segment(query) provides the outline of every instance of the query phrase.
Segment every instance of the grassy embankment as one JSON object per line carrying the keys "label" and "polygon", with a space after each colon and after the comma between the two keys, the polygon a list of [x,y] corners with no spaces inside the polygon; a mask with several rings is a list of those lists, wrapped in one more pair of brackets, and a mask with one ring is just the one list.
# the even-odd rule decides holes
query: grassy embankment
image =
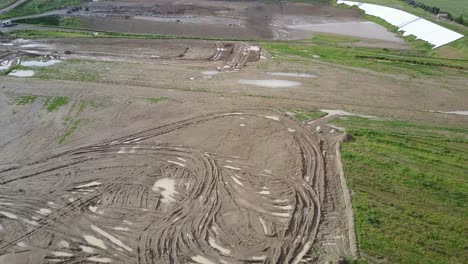
{"label": "grassy embankment", "polygon": [[373,262],[384,259],[388,263],[466,263],[468,254],[468,233],[466,227],[466,220],[468,216],[468,144],[468,129],[442,127],[395,121],[378,121],[352,117],[339,119],[333,123],[345,128],[356,140],[342,145],[342,154],[345,172],[352,195],[352,200],[357,232],[358,244],[362,257],[362,262]]}
{"label": "grassy embankment", "polygon": [[355,38],[325,34],[317,34],[310,40],[295,43],[285,42],[266,42],[261,45],[265,48],[275,60],[280,61],[308,62],[312,60],[318,60],[341,65],[371,69],[375,71],[394,73],[402,73],[415,76],[424,75],[464,75],[468,69],[468,60],[457,60],[438,58],[432,57],[424,47],[421,49],[414,48],[410,50],[393,50],[378,48],[357,47],[352,44],[361,41]]}

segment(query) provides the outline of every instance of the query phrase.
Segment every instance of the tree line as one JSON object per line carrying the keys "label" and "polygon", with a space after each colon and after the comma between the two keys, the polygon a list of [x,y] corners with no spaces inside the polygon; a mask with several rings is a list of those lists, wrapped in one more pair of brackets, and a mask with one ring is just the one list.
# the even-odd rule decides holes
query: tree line
{"label": "tree line", "polygon": [[419,8],[421,8],[429,12],[437,15],[440,14],[446,14],[448,19],[459,24],[463,25],[468,26],[468,19],[465,20],[462,14],[456,17],[455,17],[450,13],[446,11],[442,10],[438,7],[427,5],[423,3],[417,2],[414,0],[401,0],[412,6]]}

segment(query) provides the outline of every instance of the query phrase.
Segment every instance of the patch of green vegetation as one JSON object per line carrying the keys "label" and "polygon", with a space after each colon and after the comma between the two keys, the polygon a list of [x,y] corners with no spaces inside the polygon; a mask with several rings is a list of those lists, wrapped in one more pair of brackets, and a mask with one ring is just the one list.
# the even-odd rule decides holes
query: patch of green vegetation
{"label": "patch of green vegetation", "polygon": [[152,98],[147,98],[148,101],[152,103],[156,103],[160,102],[164,100],[169,100],[169,98],[167,97],[156,97]]}
{"label": "patch of green vegetation", "polygon": [[58,9],[79,5],[84,2],[89,2],[84,0],[29,0],[19,5],[13,9],[5,13],[0,15],[0,19],[10,18],[30,15],[39,14],[46,12],[51,10]]}
{"label": "patch of green vegetation", "polygon": [[21,96],[17,98],[16,99],[15,101],[16,105],[22,105],[31,104],[35,102],[38,97],[39,96],[31,95],[29,96]]}
{"label": "patch of green vegetation", "polygon": [[71,135],[78,127],[80,125],[81,121],[80,119],[73,121],[72,123],[68,129],[59,139],[58,143],[61,144],[65,141],[67,137]]}
{"label": "patch of green vegetation", "polygon": [[80,18],[76,17],[63,17],[61,20],[60,26],[66,27],[69,28],[87,28],[88,26],[87,22],[84,20]]}
{"label": "patch of green vegetation", "polygon": [[80,100],[78,104],[78,109],[75,114],[75,115],[73,113],[77,104],[76,101],[73,103],[68,112],[66,118],[65,116],[64,123],[66,124],[71,120],[72,120],[74,116],[77,116],[84,111],[85,107],[86,107],[86,103],[84,100]]}
{"label": "patch of green vegetation", "polygon": [[87,23],[83,19],[76,17],[70,17],[68,16],[62,17],[58,15],[52,15],[50,16],[39,17],[37,18],[19,19],[14,21],[15,23],[32,24],[33,24],[58,27],[77,28],[87,28]]}
{"label": "patch of green vegetation", "polygon": [[414,35],[404,36],[403,37],[403,33],[398,31],[398,27],[394,26],[383,19],[378,17],[365,14],[364,17],[367,20],[371,21],[384,27],[388,29],[389,31],[397,34],[402,38],[411,46],[413,50],[419,50],[423,52],[426,52],[431,50],[433,46],[427,42],[416,38]]}
{"label": "patch of green vegetation", "polygon": [[49,80],[47,79],[73,80],[71,81],[93,81],[95,82],[101,80],[101,76],[98,70],[104,65],[108,63],[104,62],[98,62],[86,61],[74,59],[70,59],[58,64],[47,67],[35,68],[36,73],[35,76],[37,78]]}
{"label": "patch of green vegetation", "polygon": [[77,114],[79,114],[83,112],[86,106],[86,102],[84,100],[80,100],[79,108]]}
{"label": "patch of green vegetation", "polygon": [[2,9],[9,6],[15,2],[17,0],[3,0],[1,1],[0,2],[0,9]]}
{"label": "patch of green vegetation", "polygon": [[[416,2],[425,4],[431,6],[439,7],[442,12],[445,11],[449,12],[455,16],[464,15],[468,15],[468,8],[465,0],[415,0]],[[367,0],[363,2],[369,3],[373,3],[377,4],[391,7],[403,10],[414,14],[419,16],[430,17],[432,18],[436,16],[428,12],[423,9],[414,7],[406,3],[402,0]]]}
{"label": "patch of green vegetation", "polygon": [[[306,62],[319,56],[322,61],[355,67],[366,68],[377,71],[396,73],[435,75],[462,74],[462,70],[468,69],[468,61],[437,58],[428,56],[425,51],[417,50],[392,50],[377,48],[356,47],[348,44],[344,37],[334,37],[330,35],[324,38],[320,33],[311,40],[306,42],[296,43],[271,42],[263,43],[262,47],[268,50],[271,55],[277,60],[283,61],[293,58],[297,61],[302,61]],[[461,69],[460,71],[455,69]]]}
{"label": "patch of green vegetation", "polygon": [[204,37],[182,36],[169,35],[151,34],[130,33],[110,32],[102,32],[68,31],[58,29],[56,30],[18,30],[7,33],[8,36],[18,38],[28,38],[32,39],[39,38],[121,38],[144,39],[196,39],[209,40],[232,41],[256,41],[251,39],[227,38]]}
{"label": "patch of green vegetation", "polygon": [[295,118],[300,121],[308,121],[317,119],[327,115],[326,113],[319,111],[293,111],[294,115]]}
{"label": "patch of green vegetation", "polygon": [[417,0],[417,2],[426,4],[426,5],[438,7],[443,11],[447,11],[455,16],[464,15],[466,19],[467,17],[468,19],[468,6],[465,0]]}
{"label": "patch of green vegetation", "polygon": [[45,108],[46,106],[47,111],[51,112],[66,104],[67,104],[69,99],[67,97],[63,97],[59,96],[57,97],[47,97],[47,99],[44,104]]}
{"label": "patch of green vegetation", "polygon": [[363,257],[370,261],[383,258],[389,263],[466,263],[468,237],[466,222],[468,214],[468,182],[466,178],[468,170],[468,129],[419,124],[409,122],[372,120],[354,117],[349,117],[336,120],[336,124],[346,129],[356,140],[342,144],[342,155],[345,172],[352,195],[352,201],[355,217],[358,245]]}
{"label": "patch of green vegetation", "polygon": [[47,16],[35,18],[21,19],[15,20],[15,23],[34,24],[40,25],[55,26],[59,26],[61,21],[61,20],[60,16],[56,15],[50,15],[52,16]]}
{"label": "patch of green vegetation", "polygon": [[430,52],[431,55],[436,57],[447,58],[457,59],[464,60],[468,60],[468,36],[466,35],[462,38],[456,41],[442,47],[440,47]]}

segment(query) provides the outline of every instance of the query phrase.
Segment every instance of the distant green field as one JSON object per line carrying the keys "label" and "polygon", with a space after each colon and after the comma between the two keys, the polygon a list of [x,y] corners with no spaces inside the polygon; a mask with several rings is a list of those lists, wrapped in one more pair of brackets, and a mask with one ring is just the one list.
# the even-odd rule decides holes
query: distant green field
{"label": "distant green field", "polygon": [[[416,0],[416,1],[424,4],[433,6],[438,7],[443,11],[448,11],[454,16],[458,16],[462,14],[468,16],[468,2],[465,0]],[[419,16],[423,16],[423,17],[429,13],[422,9],[413,7],[400,0],[364,0],[360,2],[373,3],[378,4],[395,8],[401,9],[412,13]]]}
{"label": "distant green field", "polygon": [[14,3],[17,0],[1,0],[0,3],[0,9],[1,9],[10,5]]}
{"label": "distant green field", "polygon": [[420,50],[392,50],[377,48],[353,47],[349,44],[360,40],[348,37],[325,34],[316,34],[311,40],[300,43],[274,43],[272,42],[262,43],[262,47],[266,49],[277,61],[286,61],[290,60],[301,61],[309,61],[318,55],[322,61],[355,67],[366,68],[375,71],[391,73],[403,73],[418,76],[419,74],[432,76],[445,75],[463,75],[468,67],[468,61],[454,60],[435,58],[427,55],[432,51],[426,47],[422,46]]}
{"label": "distant green field", "polygon": [[468,1],[464,0],[417,0],[417,2],[432,6],[439,7],[441,10],[450,12],[453,16],[458,16],[463,14],[468,20]]}
{"label": "distant green field", "polygon": [[9,18],[23,16],[43,13],[51,10],[63,8],[78,5],[84,2],[88,2],[90,0],[29,0],[6,13],[0,15],[0,18]]}
{"label": "distant green field", "polygon": [[50,15],[52,16],[47,16],[36,18],[23,19],[19,19],[14,21],[16,23],[33,24],[49,26],[57,26],[71,28],[86,28],[87,24],[83,19],[76,17],[61,16],[55,15]]}
{"label": "distant green field", "polygon": [[344,128],[356,139],[342,145],[342,155],[345,172],[352,195],[352,204],[355,216],[355,225],[357,233],[358,245],[364,263],[405,263],[418,264],[467,263],[468,251],[468,231],[466,227],[468,216],[468,129],[444,127],[396,121],[378,121],[352,117],[332,122]]}

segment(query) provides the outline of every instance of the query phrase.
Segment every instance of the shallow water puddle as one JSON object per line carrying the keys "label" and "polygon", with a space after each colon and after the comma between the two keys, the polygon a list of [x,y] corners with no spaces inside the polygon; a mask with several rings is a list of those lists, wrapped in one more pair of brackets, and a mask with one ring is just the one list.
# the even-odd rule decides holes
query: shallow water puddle
{"label": "shallow water puddle", "polygon": [[20,65],[30,67],[46,67],[54,65],[63,62],[60,60],[49,60],[47,61],[22,61],[20,64]]}
{"label": "shallow water puddle", "polygon": [[94,248],[80,245],[79,247],[81,248],[83,252],[88,253],[94,253],[95,251],[95,249]]}
{"label": "shallow water puddle", "polygon": [[13,219],[17,219],[18,217],[14,214],[2,211],[0,211],[0,215],[2,215],[8,218]]}
{"label": "shallow water puddle", "polygon": [[105,237],[113,243],[120,247],[121,247],[130,252],[132,251],[132,248],[129,247],[124,244],[123,242],[112,235],[103,230],[96,226],[92,225],[91,224],[91,229],[103,236]]}
{"label": "shallow water puddle", "polygon": [[1,62],[0,65],[0,69],[1,71],[8,70],[12,65],[14,61],[12,60],[5,60]]}
{"label": "shallow water puddle", "polygon": [[90,257],[88,258],[87,259],[87,260],[100,263],[111,263],[112,261],[112,259],[108,258],[91,257]]}
{"label": "shallow water puddle", "polygon": [[50,47],[49,45],[37,43],[33,43],[29,44],[25,44],[20,46],[22,48],[45,48]]}
{"label": "shallow water puddle", "polygon": [[271,80],[241,80],[237,83],[242,84],[252,85],[270,88],[285,88],[294,87],[302,85],[302,83],[294,81],[280,80],[273,79]]}
{"label": "shallow water puddle", "polygon": [[45,208],[42,208],[36,212],[43,215],[47,215],[52,213],[53,212],[49,209]]}
{"label": "shallow water puddle", "polygon": [[152,190],[156,192],[160,192],[162,196],[162,201],[163,203],[167,203],[174,202],[175,200],[174,196],[178,193],[177,192],[175,188],[175,180],[168,178],[162,178],[164,179],[157,180],[154,184],[152,188]]}
{"label": "shallow water puddle", "polygon": [[304,73],[296,73],[278,72],[268,72],[267,74],[271,75],[272,76],[276,76],[291,77],[308,78],[314,78],[318,77],[315,75]]}
{"label": "shallow water puddle", "polygon": [[92,187],[101,185],[102,183],[95,181],[91,182],[86,184],[80,185],[74,188],[75,189],[85,188],[88,187]]}
{"label": "shallow water puddle", "polygon": [[442,112],[440,113],[450,114],[461,115],[468,116],[468,111],[451,111],[449,112]]}
{"label": "shallow water puddle", "polygon": [[192,256],[192,260],[200,264],[216,264],[216,263],[202,256],[198,255],[193,257]]}
{"label": "shallow water puddle", "polygon": [[216,75],[220,73],[219,71],[203,71],[202,74],[205,75],[211,76]]}
{"label": "shallow water puddle", "polygon": [[57,257],[69,257],[73,256],[73,254],[66,252],[58,251],[54,251],[52,252],[51,253],[51,254]]}
{"label": "shallow water puddle", "polygon": [[211,237],[209,237],[209,241],[208,241],[211,247],[215,248],[216,249],[222,253],[225,254],[230,254],[230,250],[223,247],[216,242],[215,238]]}
{"label": "shallow water puddle", "polygon": [[35,75],[35,72],[31,70],[14,70],[8,74],[9,76],[22,77],[31,77]]}
{"label": "shallow water puddle", "polygon": [[[89,235],[83,235],[84,239],[91,245],[104,249],[107,249],[107,247],[104,242],[104,241],[93,236]],[[83,251],[88,247],[82,247]]]}

